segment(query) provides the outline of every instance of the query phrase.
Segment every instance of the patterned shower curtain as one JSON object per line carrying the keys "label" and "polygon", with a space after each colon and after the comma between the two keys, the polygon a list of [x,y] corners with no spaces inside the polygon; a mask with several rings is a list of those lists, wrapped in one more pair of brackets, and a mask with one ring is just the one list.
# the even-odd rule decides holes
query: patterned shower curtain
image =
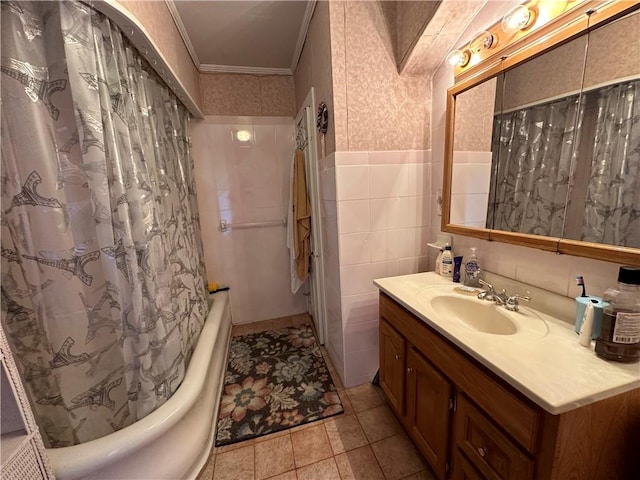
{"label": "patterned shower curtain", "polygon": [[105,16],[79,2],[2,2],[1,81],[2,85],[1,166],[2,326],[8,336],[46,444],[56,447],[85,442],[113,432],[149,414],[171,396],[179,386],[207,312],[204,265],[187,129],[188,112]]}
{"label": "patterned shower curtain", "polygon": [[587,189],[581,239],[592,242],[640,248],[640,80],[634,80],[605,87],[589,94],[594,96],[597,106],[595,135],[591,147],[593,149],[590,180]]}
{"label": "patterned shower curtain", "polygon": [[494,119],[492,146],[492,179],[490,187],[487,228],[515,232],[558,237],[562,236],[567,198],[577,119],[581,117],[579,105],[579,95],[496,115]]}

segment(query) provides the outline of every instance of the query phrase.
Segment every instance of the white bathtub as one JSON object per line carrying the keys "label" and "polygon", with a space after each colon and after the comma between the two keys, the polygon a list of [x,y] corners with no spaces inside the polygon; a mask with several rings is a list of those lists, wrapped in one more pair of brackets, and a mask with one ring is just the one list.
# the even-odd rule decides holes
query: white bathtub
{"label": "white bathtub", "polygon": [[218,413],[220,392],[223,386],[227,352],[231,333],[231,316],[227,292],[219,292],[212,296],[213,303],[181,385],[171,398],[155,411],[133,424],[107,436],[75,446],[46,450],[57,480],[88,479],[105,480],[138,479],[150,480],[171,479],[194,479],[205,464],[214,439],[214,424]]}

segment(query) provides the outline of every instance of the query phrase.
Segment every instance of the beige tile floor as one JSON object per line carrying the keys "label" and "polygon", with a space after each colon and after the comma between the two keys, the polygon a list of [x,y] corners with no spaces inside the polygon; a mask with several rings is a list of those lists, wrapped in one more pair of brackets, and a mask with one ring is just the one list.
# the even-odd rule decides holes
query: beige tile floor
{"label": "beige tile floor", "polygon": [[[379,387],[367,384],[345,389],[323,348],[322,350],[345,410],[343,414],[276,433],[231,445],[213,448],[207,463],[197,480],[418,480],[436,480],[434,476],[416,451],[393,414],[386,405]],[[240,335],[312,322],[306,314],[233,327],[233,335]]]}

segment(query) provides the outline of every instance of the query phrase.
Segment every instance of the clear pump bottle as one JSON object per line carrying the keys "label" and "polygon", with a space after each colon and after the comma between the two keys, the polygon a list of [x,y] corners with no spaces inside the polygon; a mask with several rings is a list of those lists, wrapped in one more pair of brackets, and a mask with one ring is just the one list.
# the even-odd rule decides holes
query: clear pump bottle
{"label": "clear pump bottle", "polygon": [[640,360],[640,267],[625,266],[620,268],[617,287],[606,291],[603,299],[610,304],[604,308],[600,334],[596,341],[595,351],[597,355],[605,359],[621,362],[632,363]]}
{"label": "clear pump bottle", "polygon": [[464,285],[471,287],[480,287],[479,281],[481,272],[481,267],[477,257],[477,250],[475,247],[471,247],[470,250],[471,252],[469,257],[465,264],[465,274]]}

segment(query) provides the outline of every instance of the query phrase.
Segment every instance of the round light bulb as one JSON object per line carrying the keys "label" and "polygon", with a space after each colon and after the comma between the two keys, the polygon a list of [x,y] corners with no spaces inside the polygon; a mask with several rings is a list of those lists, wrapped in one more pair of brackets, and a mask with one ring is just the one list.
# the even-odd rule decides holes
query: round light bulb
{"label": "round light bulb", "polygon": [[237,140],[241,142],[247,142],[252,139],[251,138],[251,134],[249,131],[245,130],[241,130],[237,131],[236,136]]}
{"label": "round light bulb", "polygon": [[530,9],[523,5],[519,5],[508,11],[503,18],[501,24],[503,30],[507,33],[513,33],[519,30],[526,28],[529,24],[532,17],[532,13]]}
{"label": "round light bulb", "polygon": [[463,67],[469,63],[470,55],[466,51],[456,50],[451,51],[446,57],[446,61],[450,66],[455,67]]}

